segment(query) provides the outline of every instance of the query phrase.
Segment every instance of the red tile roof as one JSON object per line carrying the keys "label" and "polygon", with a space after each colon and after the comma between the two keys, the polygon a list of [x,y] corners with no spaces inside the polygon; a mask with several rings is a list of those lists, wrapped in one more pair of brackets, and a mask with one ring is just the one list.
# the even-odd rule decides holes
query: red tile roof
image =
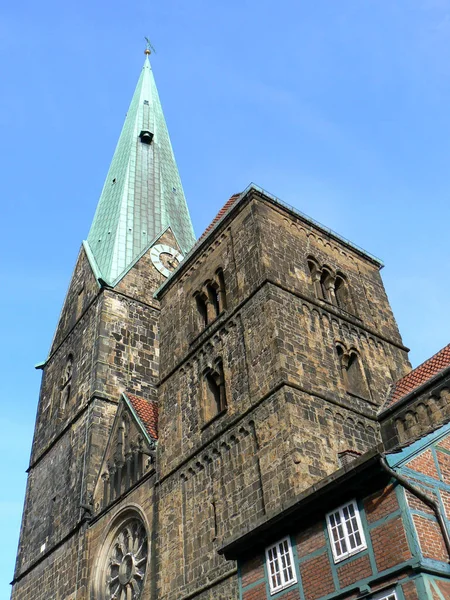
{"label": "red tile roof", "polygon": [[395,386],[390,397],[387,401],[384,409],[389,408],[399,401],[405,396],[419,387],[441,371],[450,366],[450,343],[433,356],[396,382]]}
{"label": "red tile roof", "polygon": [[233,194],[221,209],[211,223],[205,230],[199,239],[201,239],[207,235],[215,226],[220,220],[228,211],[232,207],[236,200],[240,197],[241,193]]}
{"label": "red tile roof", "polygon": [[130,401],[134,409],[149,435],[154,439],[158,439],[158,406],[156,402],[150,401],[140,397],[126,393],[127,397]]}

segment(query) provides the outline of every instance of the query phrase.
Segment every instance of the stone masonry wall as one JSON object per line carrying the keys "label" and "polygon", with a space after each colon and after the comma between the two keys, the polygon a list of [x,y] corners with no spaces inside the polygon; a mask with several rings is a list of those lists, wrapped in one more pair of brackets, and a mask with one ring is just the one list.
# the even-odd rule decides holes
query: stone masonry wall
{"label": "stone masonry wall", "polygon": [[[159,471],[161,482],[160,536],[166,542],[160,556],[162,576],[160,598],[175,599],[194,588],[230,569],[215,554],[220,542],[250,528],[262,515],[277,511],[298,493],[338,468],[338,451],[349,448],[362,452],[376,444],[379,438],[376,413],[390,382],[407,368],[407,359],[375,265],[355,254],[350,275],[348,254],[340,254],[349,281],[354,277],[357,297],[366,294],[372,298],[360,307],[357,318],[314,298],[306,272],[310,241],[304,231],[293,227],[277,210],[255,199],[239,208],[233,220],[219,228],[165,289],[161,296],[161,357]],[[224,271],[227,296],[227,309],[203,329],[199,320],[194,295],[219,267]],[[203,373],[218,357],[222,358],[228,409],[208,424],[203,417]],[[349,394],[343,383],[335,346],[337,340],[358,349],[368,392],[364,397]],[[331,246],[322,252],[336,252]]]}
{"label": "stone masonry wall", "polygon": [[[385,342],[367,333],[364,329],[352,326],[346,321],[270,283],[270,290],[268,311],[271,315],[278,358],[284,379],[311,393],[329,395],[350,408],[375,415],[380,405],[384,402],[390,386],[393,382],[392,374],[397,368],[396,363],[399,359],[395,351]],[[341,365],[337,350],[337,343],[357,350],[362,371],[363,389],[360,393],[349,393],[344,383]]]}
{"label": "stone masonry wall", "polygon": [[97,341],[97,351],[93,374],[93,393],[116,401],[123,392],[127,391],[149,399],[155,399],[157,394],[156,389],[158,378],[159,350],[158,320],[159,312],[156,308],[149,307],[133,299],[106,289],[103,295],[99,318],[99,335]]}
{"label": "stone masonry wall", "polygon": [[[27,490],[16,567],[16,577],[48,554],[67,536],[78,526],[84,515],[80,505],[88,503],[93,490],[111,425],[116,409],[115,405],[96,400],[92,402],[89,408],[81,413],[68,429],[30,471],[27,483]],[[88,458],[85,463],[85,452]]]}
{"label": "stone masonry wall", "polygon": [[[79,504],[88,503],[95,484],[120,394],[125,391],[149,398],[156,398],[159,355],[158,322],[159,312],[155,300],[151,308],[132,296],[133,288],[145,290],[149,297],[151,293],[146,286],[160,284],[161,278],[153,266],[148,263],[144,269],[135,265],[127,275],[130,283],[129,294],[98,288],[85,256],[82,250],[68,294],[62,316],[50,357],[44,369],[27,489],[15,576],[20,578],[20,587],[32,586],[40,577],[37,563],[43,559],[51,561],[54,552],[63,553],[66,547],[69,557],[71,535],[79,525],[84,513]],[[73,356],[73,366],[70,384],[71,392],[62,411],[61,384],[69,353]],[[67,569],[58,573],[58,588],[65,589],[66,582],[73,577],[71,562],[68,557]],[[93,292],[87,296],[80,313],[76,290],[83,286],[83,277],[85,282],[84,289]],[[27,568],[31,570],[22,580],[21,576]],[[76,314],[77,318],[73,324],[70,314]],[[47,594],[60,592],[47,588]],[[172,241],[168,232],[166,241]],[[16,597],[15,586],[12,594]]]}
{"label": "stone masonry wall", "polygon": [[[313,226],[269,203],[259,201],[254,212],[258,222],[262,255],[265,267],[265,276],[280,285],[315,300],[317,304],[360,323],[401,346],[402,342],[380,275],[379,266],[342,243],[317,230]],[[308,256],[315,258],[319,266],[328,266],[332,272],[341,272],[347,280],[354,310],[350,313],[323,300],[317,300],[307,263]],[[403,374],[404,365],[399,364],[399,376]]]}
{"label": "stone masonry wall", "polygon": [[161,380],[165,379],[168,373],[202,341],[207,333],[201,323],[194,296],[215,273],[219,267],[224,273],[227,302],[227,314],[231,314],[237,307],[255,291],[261,282],[262,272],[258,234],[254,218],[252,206],[245,205],[230,225],[206,245],[204,249],[198,252],[195,259],[190,261],[187,268],[182,270],[182,274],[175,276],[175,287],[168,283],[169,292],[164,293],[164,310],[161,316]]}
{"label": "stone masonry wall", "polygon": [[87,598],[87,582],[88,562],[86,552],[86,542],[85,527],[72,536],[68,541],[46,557],[32,570],[30,574],[21,579],[14,585],[12,593],[11,600],[83,600]]}
{"label": "stone masonry wall", "polygon": [[75,325],[80,317],[83,313],[95,299],[99,291],[99,285],[93,273],[88,259],[85,252],[84,247],[81,247],[74,271],[71,278],[69,288],[63,306],[51,348],[50,355],[54,353],[57,348]]}
{"label": "stone masonry wall", "polygon": [[328,402],[323,398],[306,393],[290,387],[286,386],[285,390],[287,421],[285,425],[289,431],[290,447],[290,455],[293,466],[289,481],[289,486],[293,494],[299,493],[340,468],[339,453],[351,449],[362,454],[372,448],[380,441],[380,437],[377,422],[363,413],[359,413],[332,402]]}
{"label": "stone masonry wall", "polygon": [[158,555],[161,578],[158,598],[177,599],[191,593],[209,582],[234,570],[234,564],[223,559],[217,552],[225,539],[249,529],[256,519],[276,510],[290,499],[289,479],[290,459],[288,444],[283,428],[287,418],[284,394],[280,391],[249,412],[245,418],[237,419],[235,424],[218,433],[199,451],[195,452],[161,482],[159,517],[161,545]]}

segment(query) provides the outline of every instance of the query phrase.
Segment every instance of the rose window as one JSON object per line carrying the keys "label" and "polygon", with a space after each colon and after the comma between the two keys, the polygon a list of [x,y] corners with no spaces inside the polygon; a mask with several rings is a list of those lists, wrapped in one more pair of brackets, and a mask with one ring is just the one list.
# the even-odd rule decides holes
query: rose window
{"label": "rose window", "polygon": [[133,518],[122,525],[114,537],[109,549],[105,564],[106,588],[105,599],[110,600],[138,600],[141,594],[147,565],[148,549],[147,534],[143,524],[138,518]]}

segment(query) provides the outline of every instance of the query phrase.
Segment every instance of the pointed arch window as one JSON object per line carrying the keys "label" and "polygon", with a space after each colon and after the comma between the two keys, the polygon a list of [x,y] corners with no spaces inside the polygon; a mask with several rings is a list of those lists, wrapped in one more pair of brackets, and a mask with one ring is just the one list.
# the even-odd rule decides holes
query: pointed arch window
{"label": "pointed arch window", "polygon": [[203,401],[204,421],[207,423],[226,410],[227,406],[225,383],[223,364],[222,360],[218,359],[215,363],[214,368],[208,368],[204,373],[204,394]]}
{"label": "pointed arch window", "polygon": [[339,359],[342,377],[346,389],[348,393],[362,398],[369,398],[369,392],[366,380],[363,371],[359,355],[355,349],[347,350],[343,345],[339,344],[336,347],[336,351]]}
{"label": "pointed arch window", "polygon": [[205,294],[196,293],[195,296],[197,311],[199,317],[200,325],[202,328],[207,326],[208,322],[208,317],[207,298]]}
{"label": "pointed arch window", "polygon": [[335,292],[335,297],[337,306],[342,309],[346,311],[351,313],[355,313],[355,309],[353,304],[348,286],[346,279],[344,275],[338,272],[336,276],[334,288]]}
{"label": "pointed arch window", "polygon": [[66,360],[64,371],[61,382],[61,399],[60,403],[61,411],[64,412],[69,401],[71,394],[72,379],[73,367],[73,355],[69,354]]}

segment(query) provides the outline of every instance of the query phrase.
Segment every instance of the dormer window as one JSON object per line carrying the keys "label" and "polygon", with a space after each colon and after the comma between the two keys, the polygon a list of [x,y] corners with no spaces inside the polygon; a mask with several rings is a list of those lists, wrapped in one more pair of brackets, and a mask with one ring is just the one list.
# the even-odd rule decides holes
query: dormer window
{"label": "dormer window", "polygon": [[142,130],[139,135],[140,138],[142,143],[144,143],[148,145],[150,145],[152,142],[154,134],[148,130]]}

